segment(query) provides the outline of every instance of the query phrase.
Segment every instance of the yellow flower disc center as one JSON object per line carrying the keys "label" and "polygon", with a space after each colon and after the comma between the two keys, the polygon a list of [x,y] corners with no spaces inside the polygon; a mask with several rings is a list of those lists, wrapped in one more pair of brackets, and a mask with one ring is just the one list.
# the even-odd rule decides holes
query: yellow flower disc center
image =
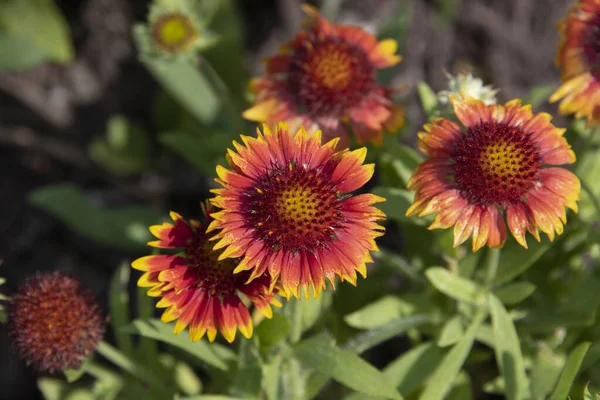
{"label": "yellow flower disc center", "polygon": [[256,187],[246,192],[244,208],[246,219],[260,238],[267,243],[273,249],[283,248],[292,252],[296,251],[313,250],[318,246],[325,246],[335,238],[335,228],[339,227],[341,223],[340,201],[334,185],[320,169],[313,170],[292,163],[286,168],[276,168],[260,180]]}
{"label": "yellow flower disc center", "polygon": [[531,140],[529,135],[518,128],[493,122],[489,122],[471,128],[456,142],[451,155],[454,161],[454,179],[463,196],[469,199],[472,203],[488,205],[504,205],[519,201],[521,196],[532,188],[540,168],[540,159],[539,152]]}
{"label": "yellow flower disc center", "polygon": [[185,15],[178,13],[171,13],[161,16],[155,23],[153,29],[153,37],[156,45],[163,50],[170,52],[184,51],[189,47],[198,34],[191,20]]}
{"label": "yellow flower disc center", "polygon": [[316,77],[321,83],[325,87],[332,89],[343,89],[347,87],[351,81],[352,77],[352,62],[350,55],[346,52],[339,51],[334,48],[329,51],[322,51],[313,59],[311,68]]}

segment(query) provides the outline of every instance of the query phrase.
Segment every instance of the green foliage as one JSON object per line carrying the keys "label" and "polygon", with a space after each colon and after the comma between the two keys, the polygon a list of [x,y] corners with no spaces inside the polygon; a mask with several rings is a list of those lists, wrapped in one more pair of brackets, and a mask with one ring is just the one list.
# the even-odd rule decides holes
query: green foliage
{"label": "green foliage", "polygon": [[31,68],[44,61],[52,61],[60,63],[66,63],[72,60],[73,51],[68,24],[53,0],[3,0],[0,4],[0,54],[0,70],[21,70]]}

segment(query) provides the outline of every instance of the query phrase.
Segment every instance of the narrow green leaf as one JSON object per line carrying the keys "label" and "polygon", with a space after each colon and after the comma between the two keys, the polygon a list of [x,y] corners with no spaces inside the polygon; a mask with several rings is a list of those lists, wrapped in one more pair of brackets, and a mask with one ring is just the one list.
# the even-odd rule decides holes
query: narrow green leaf
{"label": "narrow green leaf", "polygon": [[348,341],[344,346],[344,348],[359,354],[389,339],[407,331],[409,329],[417,327],[425,324],[438,322],[439,318],[431,314],[418,314],[410,316],[401,317],[381,327],[357,335]]}
{"label": "narrow green leaf", "polygon": [[454,384],[454,386],[448,395],[447,400],[472,400],[473,393],[471,381],[470,377],[466,371],[462,370],[458,375]]}
{"label": "narrow green leaf", "polygon": [[199,395],[184,397],[176,396],[175,395],[174,400],[248,400],[247,398],[243,397],[238,397],[223,395],[214,395],[208,394],[206,395]]}
{"label": "narrow green leaf", "polygon": [[459,316],[456,316],[449,319],[443,326],[441,331],[437,342],[438,346],[442,347],[446,347],[455,344],[460,341],[464,334],[464,330]]}
{"label": "narrow green leaf", "polygon": [[[157,362],[158,356],[158,343],[151,338],[142,335],[139,339],[137,345],[136,352],[137,359],[142,362],[150,368],[157,370],[159,366]],[[136,301],[137,311],[137,316],[139,320],[150,320],[153,316],[155,304],[155,299],[147,295],[147,288],[143,287],[137,287],[136,290],[137,297]]]}
{"label": "narrow green leaf", "polygon": [[75,382],[78,380],[86,373],[87,367],[90,361],[89,357],[84,360],[84,361],[80,368],[74,369],[67,369],[63,370],[63,373],[68,382],[71,383]]}
{"label": "narrow green leaf", "polygon": [[528,243],[529,249],[525,249],[514,241],[508,241],[502,250],[497,273],[494,280],[494,284],[498,285],[509,282],[524,272],[529,268],[551,247],[549,243],[540,244],[531,240]]}
{"label": "narrow green leaf", "polygon": [[506,310],[499,299],[490,294],[489,301],[494,337],[496,360],[505,382],[505,393],[508,400],[519,400],[529,397],[529,393],[528,380],[525,371],[524,363],[518,335],[511,319]]}
{"label": "narrow green leaf", "polygon": [[214,120],[220,108],[219,99],[214,89],[208,80],[201,71],[187,60],[176,60],[168,62],[160,60],[155,60],[145,59],[144,63],[153,76],[161,85],[168,92],[179,101],[182,106],[201,122],[208,124]]}
{"label": "narrow green leaf", "polygon": [[182,361],[177,359],[173,355],[166,353],[161,353],[158,357],[160,363],[172,376],[173,380],[180,392],[184,393],[186,395],[196,395],[201,393],[202,389],[202,382],[189,365]]}
{"label": "narrow green leaf", "polygon": [[553,390],[559,377],[566,358],[563,354],[556,354],[550,346],[544,342],[537,349],[531,372],[531,388],[532,400],[544,400]]}
{"label": "narrow green leaf", "polygon": [[594,342],[588,350],[580,368],[582,372],[588,371],[586,370],[600,363],[600,342]]}
{"label": "narrow green leaf", "polygon": [[226,347],[213,343],[208,343],[205,341],[191,342],[186,335],[175,335],[173,332],[173,325],[163,323],[158,320],[135,320],[129,325],[121,329],[125,332],[136,334],[163,342],[175,346],[188,352],[199,359],[214,367],[224,371],[228,369],[226,362],[235,358],[235,355]]}
{"label": "narrow green leaf", "polygon": [[303,293],[300,303],[302,319],[301,317],[302,332],[308,331],[319,319],[323,313],[331,306],[332,298],[332,291],[325,291],[317,298],[305,298]]}
{"label": "narrow green leaf", "polygon": [[335,380],[352,389],[366,394],[394,399],[403,399],[400,395],[381,372],[365,361],[350,351],[340,349],[333,344],[329,337],[322,334],[303,341],[295,347],[294,354],[303,364],[323,374],[330,376]]}
{"label": "narrow green leaf", "polygon": [[160,219],[160,215],[147,208],[136,206],[105,209],[92,204],[86,196],[78,188],[71,184],[66,183],[47,186],[35,190],[29,194],[28,199],[31,204],[44,210],[56,217],[66,224],[69,228],[90,239],[105,245],[129,250],[144,247],[149,239],[148,226],[157,223]]}
{"label": "narrow green leaf", "polygon": [[571,387],[577,376],[581,364],[591,343],[589,342],[582,342],[569,355],[556,387],[549,400],[563,400],[568,397]]}
{"label": "narrow green leaf", "polygon": [[[49,59],[59,63],[68,63],[73,57],[73,48],[68,24],[60,10],[52,0],[1,0],[0,5],[0,30],[14,37],[22,38],[32,43],[38,48],[44,51]],[[31,47],[25,47],[22,51],[27,51]]]}
{"label": "narrow green leaf", "polygon": [[532,107],[536,107],[541,104],[547,101],[547,100],[551,94],[555,89],[555,85],[550,85],[538,85],[532,88],[530,92],[523,98],[523,104],[531,104]]}
{"label": "narrow green leaf", "polygon": [[442,400],[450,392],[461,369],[472,347],[475,335],[480,325],[485,318],[487,314],[480,310],[468,328],[462,340],[454,346],[452,348],[438,365],[433,374],[429,379],[430,384],[427,385],[418,400]]}
{"label": "narrow green leaf", "polygon": [[121,332],[122,327],[129,323],[130,319],[129,314],[129,300],[128,287],[131,269],[130,264],[125,262],[116,268],[111,279],[109,293],[109,302],[110,308],[111,324],[118,348],[126,354],[131,356],[133,353],[133,344],[131,336],[125,332]]}
{"label": "narrow green leaf", "polygon": [[438,105],[437,98],[435,93],[426,82],[420,81],[417,86],[420,99],[423,109],[425,113],[428,118],[432,116]]}
{"label": "narrow green leaf", "polygon": [[397,297],[390,295],[383,297],[344,317],[344,321],[349,325],[358,329],[371,329],[378,328],[400,317],[405,306]]}
{"label": "narrow green leaf", "polygon": [[279,400],[280,384],[280,379],[283,357],[281,353],[274,355],[269,361],[269,362],[262,365],[262,388],[266,396],[266,400]]}
{"label": "narrow green leaf", "polygon": [[473,304],[483,304],[484,298],[484,289],[480,287],[474,282],[453,274],[445,268],[439,267],[430,267],[425,273],[426,276],[434,286],[443,293],[459,301],[464,301]]}
{"label": "narrow green leaf", "polygon": [[535,291],[536,287],[532,283],[528,282],[514,282],[494,291],[494,295],[505,305],[512,305],[520,303],[528,297]]}

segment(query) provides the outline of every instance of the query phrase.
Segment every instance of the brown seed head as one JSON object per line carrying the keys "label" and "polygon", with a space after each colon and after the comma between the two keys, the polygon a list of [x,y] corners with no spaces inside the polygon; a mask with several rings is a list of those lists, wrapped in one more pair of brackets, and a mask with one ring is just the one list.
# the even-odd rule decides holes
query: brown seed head
{"label": "brown seed head", "polygon": [[61,272],[56,271],[49,273],[41,273],[29,279],[20,289],[8,306],[9,324],[9,333],[14,348],[27,363],[40,370],[52,372],[68,368],[79,368],[85,359],[94,349],[103,336],[105,328],[105,320],[94,296],[81,282]]}

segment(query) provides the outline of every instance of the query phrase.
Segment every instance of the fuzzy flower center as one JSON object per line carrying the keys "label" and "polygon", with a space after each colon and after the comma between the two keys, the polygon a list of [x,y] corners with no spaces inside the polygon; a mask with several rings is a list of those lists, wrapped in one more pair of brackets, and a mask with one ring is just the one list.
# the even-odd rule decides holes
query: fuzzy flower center
{"label": "fuzzy flower center", "polygon": [[307,39],[302,50],[295,52],[288,79],[289,91],[295,97],[296,103],[301,110],[309,113],[314,116],[331,115],[339,115],[349,108],[356,106],[376,87],[375,70],[364,51],[353,45],[340,40],[331,38],[321,39],[312,37]]}
{"label": "fuzzy flower center", "polygon": [[223,260],[217,260],[221,252],[213,250],[214,242],[209,241],[206,235],[197,233],[194,237],[188,244],[185,251],[189,267],[185,274],[184,279],[195,279],[195,285],[203,290],[207,293],[213,296],[224,297],[236,293],[236,289],[239,285],[243,285],[247,276],[241,276],[245,274],[232,274],[237,262],[235,259],[228,258]]}
{"label": "fuzzy flower center", "polygon": [[518,128],[498,123],[483,123],[468,130],[456,143],[451,155],[455,162],[454,169],[454,179],[463,196],[473,204],[492,205],[504,205],[517,202],[523,194],[530,190],[534,183],[540,167],[540,157],[528,134]]}
{"label": "fuzzy flower center", "polygon": [[306,169],[291,162],[287,168],[276,168],[258,183],[254,190],[249,190],[246,194],[245,216],[249,225],[253,227],[255,234],[273,250],[281,248],[292,253],[299,251],[310,251],[318,247],[325,246],[335,238],[334,230],[341,224],[340,201],[334,185],[323,172],[322,169]]}
{"label": "fuzzy flower center", "polygon": [[192,23],[187,16],[177,13],[172,13],[161,16],[155,23],[153,29],[153,35],[156,45],[162,49],[169,52],[175,52],[187,49],[197,34],[195,29]]}
{"label": "fuzzy flower center", "polygon": [[583,41],[583,51],[591,70],[592,75],[600,82],[600,15],[595,15],[587,24],[587,33]]}

